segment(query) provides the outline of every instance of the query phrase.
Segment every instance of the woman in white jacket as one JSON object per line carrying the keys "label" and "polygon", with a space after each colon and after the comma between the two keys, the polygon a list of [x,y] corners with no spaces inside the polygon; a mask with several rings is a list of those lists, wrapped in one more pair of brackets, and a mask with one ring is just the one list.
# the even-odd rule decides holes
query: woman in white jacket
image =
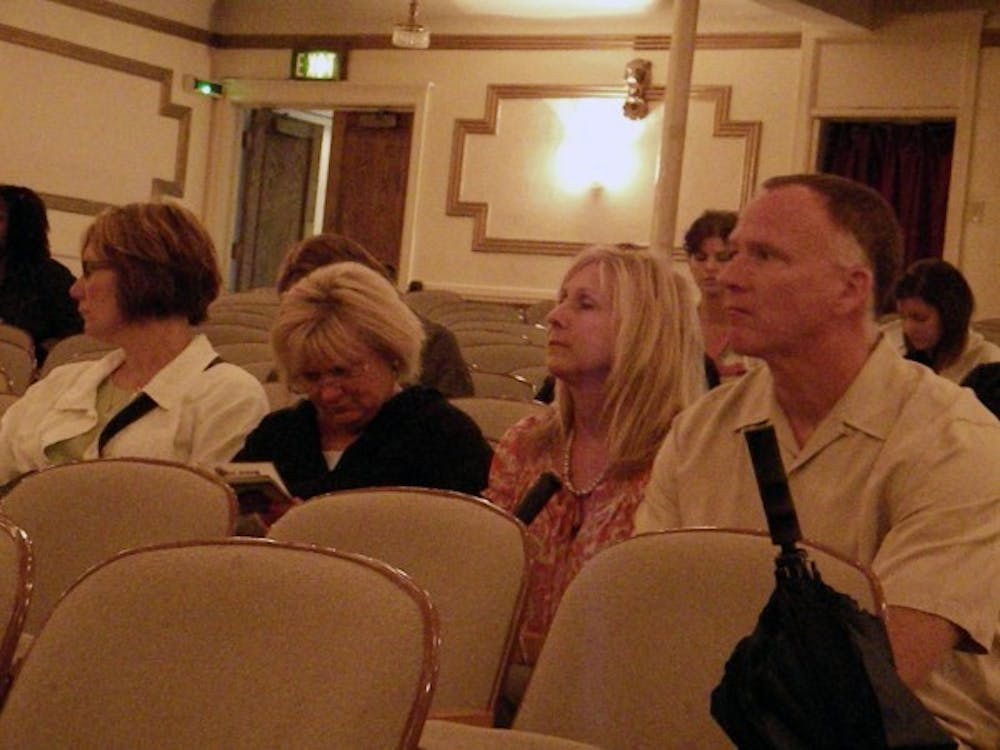
{"label": "woman in white jacket", "polygon": [[81,254],[82,274],[70,290],[84,321],[84,332],[117,348],[100,360],[62,365],[30,388],[6,413],[0,426],[0,483],[26,472],[69,461],[107,456],[150,457],[211,466],[230,460],[269,407],[262,387],[252,375],[234,365],[222,363],[206,338],[193,328],[205,319],[207,308],[221,288],[213,242],[197,219],[186,209],[171,203],[139,203],[105,210],[84,233]]}
{"label": "woman in white jacket", "polygon": [[980,377],[992,363],[1000,362],[1000,348],[969,327],[975,303],[972,290],[961,272],[948,262],[937,259],[923,259],[912,264],[898,281],[895,288],[896,307],[900,317],[906,357],[926,365],[942,376],[956,383],[967,385],[977,384],[974,388],[981,400],[989,406],[996,401],[996,394],[983,392],[982,387],[994,388],[995,378]]}

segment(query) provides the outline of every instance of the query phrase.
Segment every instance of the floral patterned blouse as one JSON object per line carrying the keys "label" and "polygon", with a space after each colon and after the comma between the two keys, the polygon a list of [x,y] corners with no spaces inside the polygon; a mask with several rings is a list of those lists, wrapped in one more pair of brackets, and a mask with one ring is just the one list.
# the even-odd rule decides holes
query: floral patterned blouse
{"label": "floral patterned blouse", "polygon": [[[584,563],[602,549],[632,536],[634,516],[649,478],[649,471],[624,481],[605,478],[588,496],[579,499],[564,487],[557,491],[527,529],[534,543],[525,615],[520,636],[520,661],[533,664],[564,592]],[[558,444],[551,452],[540,454],[534,451],[527,438],[542,418],[531,415],[507,430],[496,450],[490,472],[488,488],[482,493],[496,505],[513,512],[524,495],[545,471],[551,472],[562,478],[563,446]]]}

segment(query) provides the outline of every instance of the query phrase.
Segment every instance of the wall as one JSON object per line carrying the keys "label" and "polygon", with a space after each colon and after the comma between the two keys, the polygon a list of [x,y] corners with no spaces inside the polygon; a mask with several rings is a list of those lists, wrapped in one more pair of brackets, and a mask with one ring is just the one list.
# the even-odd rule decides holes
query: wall
{"label": "wall", "polygon": [[[239,109],[234,100],[211,101],[182,89],[183,74],[232,79],[230,91],[268,92],[241,103],[300,106],[334,103],[377,107],[382,101],[420,110],[404,238],[403,281],[419,277],[430,287],[449,287],[471,296],[533,299],[551,295],[568,261],[558,243],[621,239],[641,241],[650,221],[652,180],[647,168],[628,199],[615,197],[610,189],[585,191],[572,202],[540,178],[559,136],[542,129],[531,113],[551,109],[547,99],[500,101],[497,136],[468,134],[456,189],[454,140],[457,121],[481,121],[486,115],[488,87],[503,85],[535,92],[621,87],[624,63],[637,56],[652,60],[655,86],[666,80],[667,50],[621,46],[596,49],[447,49],[413,52],[363,46],[351,53],[349,83],[313,85],[287,82],[288,49],[213,49],[209,44],[210,0],[165,4],[147,0],[130,0],[132,13],[101,14],[78,9],[101,4],[44,0],[5,0],[0,25],[0,93],[8,103],[0,117],[0,137],[5,146],[0,180],[27,184],[45,193],[52,209],[53,242],[61,259],[74,268],[80,232],[100,206],[173,193],[206,219],[227,259],[232,230],[238,155],[233,128]],[[694,57],[693,85],[727,91],[727,121],[757,128],[753,184],[770,175],[809,168],[816,118],[833,111],[876,116],[938,112],[957,117],[960,126],[946,254],[969,275],[979,301],[979,316],[1000,316],[1000,265],[997,247],[1000,157],[994,145],[1000,125],[1000,41],[996,29],[980,38],[978,15],[938,13],[923,20],[904,19],[877,33],[827,34],[809,29],[768,49],[757,35],[741,47],[701,43]],[[678,227],[682,229],[702,204],[741,201],[746,138],[706,133],[718,104],[701,100],[692,103]],[[458,204],[485,201],[497,205],[478,239],[474,217],[448,214]],[[655,163],[655,135],[646,134],[642,164]],[[548,205],[558,208],[557,221],[546,227]],[[529,169],[501,170],[507,157]],[[532,139],[518,138],[520,128],[532,133]]]}
{"label": "wall", "polygon": [[[403,279],[420,278],[429,287],[449,287],[469,296],[532,299],[551,295],[568,263],[567,256],[540,252],[473,252],[474,219],[448,214],[449,184],[457,152],[453,144],[456,121],[481,120],[487,115],[487,87],[507,85],[533,97],[536,89],[557,90],[571,102],[595,86],[616,89],[610,105],[618,122],[627,122],[620,113],[624,65],[637,55],[653,60],[654,85],[661,87],[666,75],[666,50],[642,52],[627,49],[566,51],[482,50],[440,51],[358,50],[350,57],[350,84],[326,84],[330,102],[346,87],[429,87],[424,141],[417,144],[421,168],[409,261],[404,247]],[[469,135],[459,195],[462,201],[488,201],[491,208],[488,236],[537,242],[646,241],[650,230],[660,104],[649,118],[640,160],[645,168],[630,188],[638,194],[635,201],[616,200],[611,191],[584,191],[572,206],[543,174],[563,134],[531,129],[532,115],[547,112],[554,97],[537,100],[505,99],[501,102],[496,136]],[[796,116],[795,100],[786,93],[797,88],[798,48],[709,50],[697,55],[693,84],[729,93],[727,121],[754,122],[764,135],[754,155],[760,173],[780,171],[791,161],[791,134]],[[682,208],[681,223],[686,223],[705,207],[739,208],[744,139],[713,136],[717,101],[697,100],[692,103],[691,139],[705,147],[703,152],[692,151],[684,164],[696,194],[720,197],[699,202],[692,196]],[[284,77],[288,64],[288,51],[220,50],[215,54],[215,75],[221,78],[267,79]],[[594,132],[589,157],[592,161],[615,145]],[[618,227],[608,227],[624,214]],[[501,249],[512,243],[495,242]]]}
{"label": "wall", "polygon": [[[44,195],[49,209],[53,253],[77,273],[80,235],[95,213],[105,205],[147,200],[158,194],[174,197],[200,214],[205,210],[206,169],[209,157],[211,101],[182,89],[183,74],[208,77],[211,59],[206,31],[212,0],[172,3],[175,27],[164,19],[155,20],[166,32],[44,0],[4,0],[0,24],[0,100],[5,101],[0,118],[0,141],[3,145],[0,181],[28,186]],[[178,29],[192,38],[178,36]]]}

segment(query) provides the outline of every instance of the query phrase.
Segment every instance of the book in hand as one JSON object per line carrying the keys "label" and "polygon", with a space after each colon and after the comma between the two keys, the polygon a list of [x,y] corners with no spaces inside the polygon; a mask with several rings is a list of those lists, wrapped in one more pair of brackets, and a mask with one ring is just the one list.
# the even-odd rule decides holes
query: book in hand
{"label": "book in hand", "polygon": [[272,463],[268,462],[231,462],[216,467],[216,471],[235,491],[240,507],[240,512],[245,514],[266,513],[273,507],[290,505],[293,501],[290,494]]}

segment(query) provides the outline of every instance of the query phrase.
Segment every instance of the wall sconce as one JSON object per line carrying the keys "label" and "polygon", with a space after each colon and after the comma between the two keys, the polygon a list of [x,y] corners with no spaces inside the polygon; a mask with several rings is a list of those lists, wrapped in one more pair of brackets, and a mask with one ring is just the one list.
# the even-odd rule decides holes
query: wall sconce
{"label": "wall sconce", "polygon": [[649,108],[646,98],[646,92],[651,80],[651,71],[652,63],[648,60],[637,58],[627,63],[625,69],[625,81],[627,88],[627,94],[623,109],[624,114],[627,118],[635,120],[642,119],[648,115]]}

